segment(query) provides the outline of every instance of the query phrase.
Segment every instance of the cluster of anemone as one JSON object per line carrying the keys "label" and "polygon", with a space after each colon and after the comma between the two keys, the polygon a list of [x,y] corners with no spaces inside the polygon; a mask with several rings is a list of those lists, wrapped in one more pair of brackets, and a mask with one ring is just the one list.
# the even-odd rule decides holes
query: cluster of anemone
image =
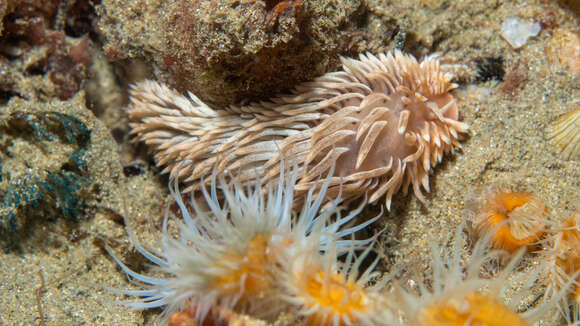
{"label": "cluster of anemone", "polygon": [[[209,190],[202,188],[203,200],[192,197],[190,201],[184,201],[176,186],[171,193],[180,209],[181,220],[168,213],[165,218],[159,252],[153,252],[140,245],[131,231],[129,232],[136,249],[151,262],[164,277],[152,277],[134,272],[113,255],[120,266],[142,288],[135,290],[120,290],[121,294],[139,298],[122,303],[136,310],[164,307],[160,320],[167,321],[170,316],[185,310],[199,325],[208,320],[219,320],[227,317],[229,312],[245,314],[272,322],[283,311],[294,311],[311,325],[351,325],[374,318],[380,313],[372,298],[381,286],[365,287],[376,276],[372,271],[377,262],[359,276],[359,267],[371,249],[373,240],[353,240],[352,235],[378,219],[382,214],[355,226],[351,223],[363,207],[363,205],[344,216],[337,200],[321,208],[330,181],[328,177],[310,191],[301,211],[293,214],[293,193],[297,174],[282,172],[276,186],[258,183],[250,188],[214,175]],[[177,227],[177,236],[173,236],[169,227],[170,221]],[[366,248],[360,256],[356,256],[356,250]],[[339,256],[346,256],[345,263],[338,260]]]}
{"label": "cluster of anemone", "polygon": [[176,185],[171,192],[180,209],[181,220],[167,212],[158,252],[149,251],[139,244],[129,227],[130,236],[137,250],[155,265],[159,276],[154,277],[134,272],[115,257],[117,262],[139,288],[118,292],[137,299],[123,302],[135,310],[164,307],[159,321],[166,322],[184,314],[194,322],[201,325],[205,322],[230,322],[234,316],[241,314],[273,322],[283,313],[292,313],[301,325],[341,326],[354,325],[434,326],[441,325],[466,325],[470,322],[483,325],[532,325],[540,321],[551,322],[555,311],[559,306],[570,323],[577,321],[578,305],[558,305],[574,294],[575,282],[563,262],[577,251],[577,242],[562,243],[568,241],[578,241],[578,223],[572,219],[565,221],[549,241],[560,250],[554,255],[554,272],[563,277],[543,294],[536,291],[538,278],[546,270],[544,265],[523,267],[520,263],[528,247],[524,246],[515,251],[494,249],[493,229],[472,245],[466,241],[464,223],[460,226],[447,249],[433,242],[430,268],[426,273],[421,271],[405,282],[378,271],[379,258],[368,262],[375,239],[355,240],[354,234],[376,221],[382,214],[359,224],[354,224],[365,203],[345,214],[338,197],[328,205],[323,205],[331,174],[311,189],[301,210],[293,213],[293,196],[297,175],[295,169],[293,173],[281,172],[279,181],[263,186],[259,182],[250,187],[242,186],[233,178],[213,177],[208,190],[202,188],[203,197],[184,201]]}
{"label": "cluster of anemone", "polygon": [[[296,87],[293,94],[258,103],[215,110],[190,93],[187,98],[156,82],[146,81],[133,86],[128,114],[133,133],[155,153],[156,161],[170,176],[173,197],[179,207],[180,217],[167,214],[158,251],[146,250],[128,229],[136,249],[156,266],[156,277],[137,273],[112,256],[139,288],[118,292],[137,299],[124,302],[133,309],[164,308],[160,321],[171,322],[182,317],[201,325],[241,314],[273,322],[285,311],[298,317],[299,324],[324,326],[377,325],[531,325],[539,321],[552,322],[553,311],[559,308],[570,325],[578,321],[579,257],[578,215],[560,223],[548,222],[546,206],[534,195],[491,186],[480,193],[471,221],[479,238],[471,248],[465,243],[463,224],[444,255],[439,244],[433,244],[430,268],[405,281],[389,276],[402,274],[394,268],[391,275],[379,273],[379,258],[367,264],[375,239],[355,240],[355,233],[374,223],[381,215],[357,224],[356,218],[366,204],[384,199],[387,209],[395,192],[412,188],[416,196],[424,202],[421,188],[429,190],[428,176],[445,154],[459,147],[459,140],[469,127],[458,119],[458,109],[450,90],[456,87],[433,55],[421,61],[397,51],[381,55],[362,54],[359,60],[342,58],[343,69]],[[536,268],[520,264],[523,255],[537,247],[547,263]],[[537,294],[537,279],[547,271],[550,281],[544,293]],[[346,212],[342,202],[365,197],[356,209]],[[183,182],[191,200],[184,200],[177,181]],[[283,162],[296,162],[292,173],[285,169]]]}
{"label": "cluster of anemone", "polygon": [[529,252],[541,257],[543,269],[542,277],[546,276],[547,282],[545,296],[553,301],[561,300],[560,313],[572,325],[572,321],[579,321],[578,314],[580,302],[580,212],[576,213],[566,219],[560,220],[551,217],[546,206],[541,200],[531,193],[512,190],[506,187],[493,185],[482,189],[472,199],[472,206],[470,221],[478,237],[488,239],[488,245],[494,249],[501,250],[514,254],[520,252],[524,253]]}
{"label": "cluster of anemone", "polygon": [[[489,237],[481,238],[471,249],[471,256],[467,258],[461,256],[465,246],[464,228],[463,224],[458,228],[450,248],[445,249],[445,254],[441,255],[442,248],[434,243],[431,249],[432,255],[431,274],[424,279],[418,281],[415,289],[408,290],[399,285],[395,293],[398,297],[398,306],[404,312],[407,326],[432,326],[447,325],[451,326],[470,325],[505,325],[520,326],[533,325],[541,320],[546,321],[554,307],[554,299],[544,296],[538,297],[534,292],[534,285],[541,270],[537,269],[518,274],[521,259],[525,252],[524,247],[512,254],[499,250],[489,250]],[[507,261],[503,266],[498,266],[497,261]],[[555,295],[558,299],[563,296],[561,292]],[[526,307],[522,312],[522,304]]]}

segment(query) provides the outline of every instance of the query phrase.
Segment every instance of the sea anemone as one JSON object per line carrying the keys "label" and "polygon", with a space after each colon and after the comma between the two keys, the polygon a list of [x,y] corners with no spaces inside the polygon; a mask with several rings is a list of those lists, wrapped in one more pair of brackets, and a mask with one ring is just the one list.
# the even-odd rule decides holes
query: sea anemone
{"label": "sea anemone", "polygon": [[[394,315],[380,304],[383,300],[379,293],[387,279],[379,280],[379,274],[374,271],[379,259],[375,259],[360,275],[361,265],[372,249],[372,245],[367,247],[361,255],[356,258],[355,247],[351,246],[347,256],[342,262],[337,259],[336,245],[331,242],[323,253],[316,250],[296,250],[291,252],[279,262],[280,270],[279,274],[283,279],[281,283],[286,294],[285,300],[296,309],[297,315],[303,318],[302,325],[311,326],[390,325],[394,320]],[[304,248],[316,247],[320,242],[314,236],[306,241],[312,242]]]}
{"label": "sea anemone", "polygon": [[489,234],[491,247],[508,251],[513,253],[524,247],[528,248],[537,244],[545,230],[547,219],[547,207],[531,193],[512,191],[506,188],[494,185],[480,189],[471,201],[472,211],[471,221],[480,237],[484,237]]}
{"label": "sea anemone", "polygon": [[[459,226],[451,249],[445,250],[443,256],[440,255],[441,249],[437,244],[432,244],[432,274],[423,279],[421,275],[417,276],[419,280],[417,289],[407,290],[400,285],[396,287],[396,292],[401,298],[398,305],[408,326],[444,326],[480,325],[497,326],[503,325],[522,326],[529,326],[540,320],[548,320],[555,306],[547,297],[534,295],[533,288],[540,270],[533,270],[523,276],[513,276],[524,252],[523,248],[511,256],[509,262],[500,270],[495,270],[494,262],[501,259],[506,252],[488,250],[487,238],[477,241],[472,251],[471,257],[463,261],[461,252],[465,252],[464,245],[463,226]],[[537,298],[534,307],[520,313],[522,304],[530,303],[529,298]],[[509,292],[509,304],[507,298]]]}
{"label": "sea anemone", "polygon": [[[175,182],[171,192],[180,210],[183,222],[167,213],[163,226],[163,232],[158,253],[147,250],[139,244],[128,225],[129,234],[135,247],[143,256],[156,265],[156,270],[167,277],[154,277],[140,274],[132,270],[112,255],[123,271],[142,287],[137,290],[120,290],[121,294],[140,298],[123,304],[137,310],[159,307],[165,307],[162,319],[166,319],[170,314],[187,309],[195,313],[195,319],[201,324],[210,314],[222,311],[249,314],[257,318],[272,319],[286,306],[279,288],[275,272],[278,255],[286,255],[285,251],[300,250],[314,250],[317,254],[332,243],[333,253],[340,254],[359,246],[368,244],[370,240],[344,240],[334,243],[338,239],[349,236],[378,219],[380,215],[361,224],[342,228],[360,212],[364,204],[345,216],[340,214],[341,209],[335,200],[324,209],[320,209],[330,178],[326,178],[316,190],[320,195],[314,197],[314,187],[310,192],[300,214],[292,214],[293,192],[297,175],[296,168],[292,174],[281,172],[277,186],[257,184],[248,190],[231,178],[227,182],[225,177],[213,174],[209,191],[202,187],[204,201],[196,200],[193,194],[189,203],[183,201]],[[316,246],[305,248],[304,244],[312,245],[311,236],[315,236],[317,240]],[[171,231],[169,219],[177,226],[177,230]]]}
{"label": "sea anemone", "polygon": [[452,75],[444,72],[435,56],[428,56],[421,63],[409,55],[397,51],[380,55],[361,54],[359,59],[341,58],[343,70],[326,74],[312,81],[297,86],[291,95],[280,96],[267,102],[252,103],[245,106],[231,106],[224,110],[213,110],[190,92],[188,98],[154,81],[145,81],[132,86],[131,101],[127,111],[133,134],[146,143],[155,154],[157,164],[166,166],[163,172],[188,184],[187,191],[200,188],[202,179],[217,168],[218,173],[231,172],[236,174],[240,182],[261,178],[265,180],[276,179],[281,160],[289,157],[298,161],[299,181],[296,186],[298,200],[304,197],[318,178],[328,172],[331,165],[336,164],[328,195],[335,195],[342,191],[343,200],[358,197],[368,191],[371,204],[383,196],[389,209],[393,194],[401,189],[406,192],[410,184],[419,200],[424,201],[421,186],[429,190],[428,175],[445,154],[460,146],[459,134],[467,131],[468,126],[459,120],[458,107],[449,91],[457,86],[450,82]]}
{"label": "sea anemone", "polygon": [[555,293],[560,290],[564,289],[568,289],[569,295],[575,301],[580,302],[580,210],[575,214],[553,227],[553,234],[546,239],[547,248],[539,253],[546,258],[549,271],[549,282],[547,293]]}

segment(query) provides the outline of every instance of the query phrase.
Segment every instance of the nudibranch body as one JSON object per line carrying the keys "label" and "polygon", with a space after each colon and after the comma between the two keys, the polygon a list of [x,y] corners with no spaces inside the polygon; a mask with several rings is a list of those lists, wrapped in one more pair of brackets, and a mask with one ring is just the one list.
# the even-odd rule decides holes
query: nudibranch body
{"label": "nudibranch body", "polygon": [[450,92],[456,85],[450,82],[452,75],[444,72],[435,56],[430,56],[419,62],[414,57],[397,51],[377,55],[361,54],[359,60],[342,58],[342,70],[326,74],[312,81],[297,86],[291,95],[285,95],[267,101],[217,110],[210,108],[191,93],[187,97],[153,81],[145,81],[134,85],[131,91],[131,101],[127,111],[133,133],[150,147],[159,165],[165,166],[164,172],[187,183],[186,192],[200,188],[202,179],[215,171],[236,174],[241,182],[258,178],[265,180],[277,179],[281,159],[297,160],[299,168],[299,178],[296,188],[298,200],[304,197],[316,180],[327,173],[335,163],[335,168],[328,192],[331,197],[342,190],[342,198],[347,200],[368,192],[370,203],[384,197],[389,208],[393,194],[401,189],[405,191],[411,186],[416,196],[423,201],[421,187],[429,190],[428,175],[445,154],[460,146],[460,135],[468,130],[467,124],[459,121],[458,107]]}

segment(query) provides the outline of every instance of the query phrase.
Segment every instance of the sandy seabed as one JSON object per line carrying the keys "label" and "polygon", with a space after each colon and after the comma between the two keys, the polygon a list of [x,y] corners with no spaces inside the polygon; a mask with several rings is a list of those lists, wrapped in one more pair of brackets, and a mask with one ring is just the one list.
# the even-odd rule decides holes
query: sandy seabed
{"label": "sandy seabed", "polygon": [[[553,219],[565,219],[580,208],[580,161],[566,159],[546,138],[546,128],[554,119],[580,106],[580,77],[565,65],[566,58],[558,57],[558,47],[579,45],[558,43],[557,35],[566,32],[579,32],[578,16],[555,1],[536,0],[518,1],[399,1],[375,0],[365,3],[378,14],[396,17],[409,33],[414,33],[418,42],[432,46],[442,53],[442,61],[466,66],[457,71],[461,86],[454,91],[462,120],[470,125],[470,131],[462,143],[463,148],[452,155],[446,156],[430,178],[430,192],[425,206],[412,195],[395,194],[392,210],[373,228],[388,230],[380,237],[379,254],[383,257],[382,270],[417,271],[417,265],[428,267],[430,243],[434,241],[447,243],[457,227],[469,213],[465,203],[475,188],[498,184],[533,193],[546,204]],[[135,159],[146,157],[125,139],[116,142],[112,131],[126,123],[118,107],[106,107],[97,117],[86,108],[84,90],[66,101],[47,100],[53,111],[74,114],[91,129],[91,139],[85,154],[92,185],[86,216],[78,216],[78,222],[68,222],[63,219],[36,222],[19,237],[17,248],[0,253],[0,325],[150,325],[159,311],[131,312],[114,302],[123,298],[106,289],[130,287],[127,279],[103,248],[106,242],[125,262],[139,270],[147,268],[146,262],[131,247],[121,216],[125,216],[134,226],[142,241],[154,248],[165,207],[169,202],[165,178],[148,162],[139,167],[142,171],[134,176],[125,168]],[[49,169],[60,152],[71,150],[64,145],[42,150],[27,138],[0,133],[4,169]],[[512,16],[538,21],[547,20],[538,36],[531,38],[521,49],[513,49],[500,35],[501,22]],[[502,57],[506,80],[477,81],[473,58]],[[47,111],[46,104],[34,106],[34,101],[12,99],[0,105],[0,113]],[[96,64],[109,69],[109,62],[95,60]],[[525,261],[531,267],[539,262],[531,257]],[[32,162],[27,168],[18,167],[23,161]],[[126,89],[121,87],[115,91],[126,95]],[[397,44],[388,44],[383,50],[391,48]]]}

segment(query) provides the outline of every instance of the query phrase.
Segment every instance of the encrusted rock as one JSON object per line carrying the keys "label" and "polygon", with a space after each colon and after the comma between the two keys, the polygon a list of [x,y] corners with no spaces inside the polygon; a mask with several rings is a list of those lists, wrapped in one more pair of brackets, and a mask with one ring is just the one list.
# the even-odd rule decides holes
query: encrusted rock
{"label": "encrusted rock", "polygon": [[[182,91],[191,90],[213,106],[220,106],[250,100],[267,98],[289,89],[299,82],[311,79],[326,72],[338,68],[338,55],[354,55],[365,50],[383,50],[396,31],[396,26],[358,0],[342,1],[329,0],[321,1],[298,0],[282,1],[243,0],[197,1],[174,0],[165,2],[140,0],[124,1],[104,0],[98,10],[100,17],[99,27],[106,40],[104,48],[105,56],[111,60],[142,58],[154,64],[158,79]],[[382,40],[382,42],[367,42],[366,39]]]}

